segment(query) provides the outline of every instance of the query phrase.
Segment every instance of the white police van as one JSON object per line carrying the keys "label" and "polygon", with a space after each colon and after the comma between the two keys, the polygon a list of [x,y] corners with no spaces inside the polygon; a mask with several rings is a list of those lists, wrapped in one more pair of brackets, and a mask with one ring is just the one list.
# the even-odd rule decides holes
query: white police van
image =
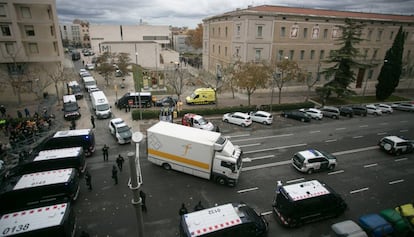
{"label": "white police van", "polygon": [[91,101],[94,112],[98,119],[102,119],[109,118],[112,116],[111,107],[109,104],[108,100],[103,91],[96,91],[92,93],[91,94]]}

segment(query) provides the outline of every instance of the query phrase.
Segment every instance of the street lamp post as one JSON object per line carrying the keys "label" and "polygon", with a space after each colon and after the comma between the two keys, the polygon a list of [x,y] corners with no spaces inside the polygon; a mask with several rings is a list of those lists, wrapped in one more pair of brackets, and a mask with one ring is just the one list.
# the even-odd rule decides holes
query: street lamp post
{"label": "street lamp post", "polygon": [[[139,94],[138,99],[139,106],[140,120],[142,120],[142,113],[141,98],[141,83],[138,83]],[[138,53],[136,50],[135,54],[136,58],[137,76],[139,71],[138,68]],[[143,81],[143,77],[142,75],[142,79]],[[136,45],[135,46],[136,48]]]}
{"label": "street lamp post", "polygon": [[140,143],[143,138],[143,134],[140,132],[135,132],[132,137],[133,143],[134,141],[136,145],[136,149],[135,158],[133,152],[129,152],[128,155],[130,170],[131,179],[130,177],[129,188],[131,189],[133,196],[131,202],[135,210],[137,221],[138,233],[138,237],[144,237],[144,229],[142,209],[141,204],[142,206],[142,200],[139,194],[140,192],[140,187],[143,182],[142,177],[140,166],[139,157],[139,149]]}

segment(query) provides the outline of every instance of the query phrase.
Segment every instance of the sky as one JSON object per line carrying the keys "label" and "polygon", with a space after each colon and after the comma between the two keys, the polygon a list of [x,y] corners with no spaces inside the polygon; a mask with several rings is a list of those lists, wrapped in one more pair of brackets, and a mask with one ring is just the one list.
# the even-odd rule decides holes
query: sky
{"label": "sky", "polygon": [[169,25],[179,27],[187,27],[193,30],[205,18],[216,15],[235,10],[238,8],[245,9],[249,5],[255,6],[262,5],[278,5],[282,6],[327,9],[363,12],[395,14],[414,15],[414,0],[263,0],[259,1],[247,0],[117,0],[56,0],[59,23],[70,23],[75,19],[87,21],[91,24],[118,25],[135,25],[141,22],[151,25]]}

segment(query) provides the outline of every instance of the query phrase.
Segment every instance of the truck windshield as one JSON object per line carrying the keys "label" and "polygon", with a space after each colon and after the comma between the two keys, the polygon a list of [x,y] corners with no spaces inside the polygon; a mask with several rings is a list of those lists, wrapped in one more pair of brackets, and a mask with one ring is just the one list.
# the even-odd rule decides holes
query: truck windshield
{"label": "truck windshield", "polygon": [[107,104],[100,104],[102,105],[97,105],[96,108],[96,110],[100,111],[104,111],[109,110],[109,105]]}
{"label": "truck windshield", "polygon": [[88,81],[84,83],[86,84],[84,85],[89,86],[95,86],[96,85],[95,81]]}
{"label": "truck windshield", "polygon": [[77,103],[65,103],[64,106],[64,111],[69,112],[76,111],[78,110],[78,106]]}
{"label": "truck windshield", "polygon": [[193,93],[189,96],[193,99],[198,95],[194,93]]}

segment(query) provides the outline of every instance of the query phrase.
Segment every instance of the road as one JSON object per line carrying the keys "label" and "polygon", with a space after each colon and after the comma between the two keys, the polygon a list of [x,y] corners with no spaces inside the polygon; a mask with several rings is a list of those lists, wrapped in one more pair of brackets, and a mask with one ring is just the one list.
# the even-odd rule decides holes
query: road
{"label": "road", "polygon": [[[304,123],[275,116],[274,124],[270,126],[254,124],[247,129],[213,120],[218,125],[225,136],[229,136],[233,143],[242,147],[244,154],[243,172],[236,187],[232,188],[221,186],[210,181],[173,171],[167,171],[146,161],[145,140],[140,147],[141,166],[143,178],[143,189],[146,193],[148,211],[144,216],[144,226],[145,236],[157,237],[177,236],[179,219],[178,213],[181,203],[185,203],[190,211],[200,200],[205,207],[236,201],[244,201],[264,215],[269,223],[269,236],[317,236],[329,236],[329,226],[333,223],[347,219],[357,220],[358,216],[403,204],[412,201],[414,174],[414,154],[391,156],[379,150],[376,145],[380,137],[390,134],[414,138],[414,126],[412,121],[414,114],[397,111],[392,115],[343,118],[336,120],[326,119]],[[88,166],[92,176],[93,191],[88,191],[84,182],[75,208],[77,213],[79,230],[87,230],[91,236],[137,236],[137,227],[134,210],[131,204],[131,192],[127,185],[129,177],[128,161],[120,175],[119,185],[114,185],[111,175],[111,168],[115,163],[115,157],[119,154],[126,156],[127,152],[136,150],[133,144],[117,145],[114,138],[108,132],[108,120],[97,120],[96,136],[97,150],[93,156],[88,159]],[[346,199],[349,207],[345,214],[335,219],[331,219],[311,224],[295,229],[282,228],[275,220],[271,213],[271,205],[277,179],[289,184],[294,181],[317,179],[327,183]],[[294,153],[307,148],[316,148],[325,150],[338,156],[338,165],[334,171],[317,173],[310,175],[298,173],[290,166],[290,159]],[[103,162],[101,148],[104,144],[108,144],[110,161]]]}

